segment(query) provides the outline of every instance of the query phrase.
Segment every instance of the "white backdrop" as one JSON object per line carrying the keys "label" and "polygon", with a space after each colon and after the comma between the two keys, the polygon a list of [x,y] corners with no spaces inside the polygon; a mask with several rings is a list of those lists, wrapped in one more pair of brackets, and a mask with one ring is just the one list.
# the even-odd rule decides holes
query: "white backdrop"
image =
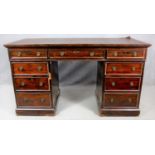
{"label": "white backdrop", "polygon": [[[128,34],[120,35],[107,34],[99,35],[60,35],[40,34],[37,35],[33,34],[28,34],[30,35],[24,34],[19,34],[21,35],[13,34],[1,34],[0,37],[0,84],[11,84],[10,66],[9,64],[7,50],[3,45],[9,42],[15,41],[20,39],[29,38],[37,38],[60,37],[65,37],[63,38],[70,37],[119,37],[124,37],[129,36]],[[63,63],[63,62],[59,64],[60,76],[60,80],[61,84],[67,85],[70,84],[81,83],[85,84],[94,83],[96,80],[96,74],[93,73],[96,71],[96,63],[86,62],[72,62],[71,66],[70,63]],[[152,35],[148,34],[139,35],[133,34],[135,35],[129,35],[132,37],[149,43],[153,45],[148,49],[148,55],[146,64],[145,69],[144,84],[155,84],[155,68],[154,70],[155,62],[155,36],[153,33]],[[94,72],[91,72],[93,68]],[[78,76],[79,74],[80,72],[80,77]],[[76,71],[75,73],[75,69],[76,67]]]}

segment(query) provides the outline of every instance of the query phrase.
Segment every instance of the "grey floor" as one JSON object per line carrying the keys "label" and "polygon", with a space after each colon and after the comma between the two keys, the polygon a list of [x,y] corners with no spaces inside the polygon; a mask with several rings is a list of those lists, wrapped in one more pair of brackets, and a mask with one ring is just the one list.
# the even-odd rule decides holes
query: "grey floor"
{"label": "grey floor", "polygon": [[79,86],[75,85],[71,86],[64,86],[60,88],[61,90],[61,96],[59,97],[57,111],[57,115],[53,117],[49,116],[16,116],[15,111],[15,102],[13,89],[11,85],[1,85],[0,88],[0,119],[3,120],[16,120],[20,119],[27,120],[42,120],[46,119],[53,120],[83,120],[94,120],[125,119],[155,119],[155,86],[151,86],[145,85],[144,84],[141,99],[141,103],[140,110],[141,108],[141,113],[139,117],[102,117],[98,116],[98,112],[95,94],[95,85],[89,86]]}

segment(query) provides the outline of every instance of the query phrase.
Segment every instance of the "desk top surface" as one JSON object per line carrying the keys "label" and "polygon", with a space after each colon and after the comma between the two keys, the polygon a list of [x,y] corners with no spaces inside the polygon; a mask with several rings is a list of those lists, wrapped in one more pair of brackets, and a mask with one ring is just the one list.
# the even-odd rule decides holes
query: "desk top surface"
{"label": "desk top surface", "polygon": [[151,46],[150,44],[140,41],[134,39],[129,37],[125,38],[37,38],[25,39],[14,42],[4,45],[5,47],[9,48],[32,47],[147,47]]}

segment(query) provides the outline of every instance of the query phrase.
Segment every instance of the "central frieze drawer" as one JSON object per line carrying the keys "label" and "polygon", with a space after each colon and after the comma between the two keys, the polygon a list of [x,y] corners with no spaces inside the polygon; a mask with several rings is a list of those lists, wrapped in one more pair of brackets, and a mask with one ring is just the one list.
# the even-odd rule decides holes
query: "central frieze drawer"
{"label": "central frieze drawer", "polygon": [[14,78],[15,88],[16,90],[25,91],[23,90],[28,91],[43,91],[50,90],[50,88],[49,79],[47,78],[41,78],[43,77],[39,78],[37,77],[35,78],[31,77],[33,78],[29,77],[28,78],[26,77],[19,77],[17,78],[18,77]]}
{"label": "central frieze drawer", "polygon": [[133,62],[107,62],[105,65],[105,74],[108,75],[142,75],[143,69],[144,64],[143,63]]}
{"label": "central frieze drawer", "polygon": [[12,48],[14,49],[9,49],[9,55],[11,59],[23,59],[38,58],[47,58],[47,49],[41,48]]}
{"label": "central frieze drawer", "polygon": [[52,104],[51,97],[50,93],[24,93],[18,92],[17,94],[16,92],[16,96],[17,106],[20,107],[24,107],[22,106],[27,107],[37,108],[46,107],[52,107]]}
{"label": "central frieze drawer", "polygon": [[14,75],[48,75],[48,63],[31,63],[27,62],[23,63],[19,63],[15,62],[17,63],[12,63],[12,70]]}
{"label": "central frieze drawer", "polygon": [[71,57],[76,58],[87,58],[85,57],[94,58],[104,58],[105,56],[105,50],[100,48],[99,49],[95,48],[95,49],[92,48],[88,49],[90,48],[74,49],[70,48],[66,49],[60,48],[62,49],[57,48],[59,49],[49,49],[48,54],[49,52],[49,57],[54,58],[73,58]]}
{"label": "central frieze drawer", "polygon": [[123,78],[125,77],[121,78],[116,78],[110,77],[112,78],[106,78],[105,81],[105,90],[109,91],[112,90],[140,90],[141,80],[141,78]]}
{"label": "central frieze drawer", "polygon": [[104,95],[104,99],[103,106],[108,108],[112,107],[113,108],[126,108],[128,107],[133,108],[131,107],[136,108],[138,105],[139,95],[136,93],[105,93]]}

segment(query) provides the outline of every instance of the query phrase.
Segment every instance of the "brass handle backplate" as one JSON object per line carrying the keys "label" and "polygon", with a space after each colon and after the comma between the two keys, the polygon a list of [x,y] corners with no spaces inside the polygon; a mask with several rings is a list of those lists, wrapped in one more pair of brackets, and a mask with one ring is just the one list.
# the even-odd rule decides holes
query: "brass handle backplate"
{"label": "brass handle backplate", "polygon": [[112,82],[112,86],[115,86],[117,84],[114,82]]}
{"label": "brass handle backplate", "polygon": [[128,98],[129,103],[133,102],[132,101],[132,98]]}
{"label": "brass handle backplate", "polygon": [[130,86],[134,86],[134,82],[130,82]]}
{"label": "brass handle backplate", "polygon": [[114,52],[114,56],[117,57],[118,55],[118,53],[116,52]]}
{"label": "brass handle backplate", "polygon": [[38,57],[42,54],[39,52],[36,53],[37,57]]}
{"label": "brass handle backplate", "polygon": [[60,52],[60,56],[64,56],[65,52],[61,51],[63,52]]}
{"label": "brass handle backplate", "polygon": [[22,54],[23,53],[19,51],[17,54],[17,55],[19,58]]}
{"label": "brass handle backplate", "polygon": [[110,102],[113,103],[114,101],[113,97],[112,99],[111,97]]}
{"label": "brass handle backplate", "polygon": [[39,85],[41,87],[45,84],[42,82],[40,82]]}
{"label": "brass handle backplate", "polygon": [[114,66],[112,66],[112,70],[115,71],[116,71],[116,67]]}
{"label": "brass handle backplate", "polygon": [[42,71],[42,66],[38,66],[38,71]]}
{"label": "brass handle backplate", "polygon": [[132,71],[135,71],[136,69],[136,67],[132,67]]}
{"label": "brass handle backplate", "polygon": [[133,56],[136,57],[137,56],[137,52],[133,52]]}
{"label": "brass handle backplate", "polygon": [[25,82],[21,82],[20,84],[22,87],[25,86]]}
{"label": "brass handle backplate", "polygon": [[44,97],[43,99],[42,97],[40,100],[41,103],[44,103],[45,101]]}
{"label": "brass handle backplate", "polygon": [[19,68],[19,71],[23,71],[24,69],[21,65]]}
{"label": "brass handle backplate", "polygon": [[90,52],[90,56],[92,57],[95,56],[95,52]]}

